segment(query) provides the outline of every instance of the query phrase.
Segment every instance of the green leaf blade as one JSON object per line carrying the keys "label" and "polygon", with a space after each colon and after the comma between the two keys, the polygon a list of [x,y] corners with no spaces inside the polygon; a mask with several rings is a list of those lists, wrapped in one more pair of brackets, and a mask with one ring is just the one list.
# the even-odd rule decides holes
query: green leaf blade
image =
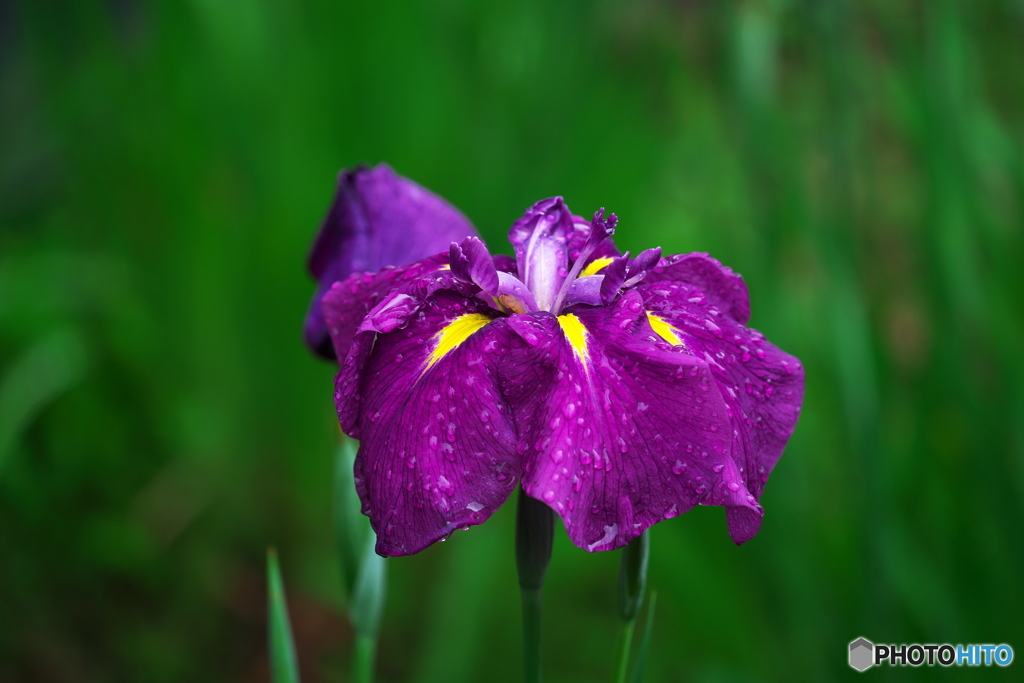
{"label": "green leaf blade", "polygon": [[271,677],[272,683],[299,683],[297,660],[280,570],[275,548],[268,548],[268,634],[270,653]]}

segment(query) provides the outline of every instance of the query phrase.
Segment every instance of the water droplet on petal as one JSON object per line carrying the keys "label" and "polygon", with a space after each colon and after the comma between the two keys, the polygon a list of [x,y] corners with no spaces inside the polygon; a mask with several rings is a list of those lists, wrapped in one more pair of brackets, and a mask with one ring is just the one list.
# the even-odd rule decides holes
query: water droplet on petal
{"label": "water droplet on petal", "polygon": [[705,322],[705,328],[721,340],[724,336],[724,334],[720,327],[708,318]]}

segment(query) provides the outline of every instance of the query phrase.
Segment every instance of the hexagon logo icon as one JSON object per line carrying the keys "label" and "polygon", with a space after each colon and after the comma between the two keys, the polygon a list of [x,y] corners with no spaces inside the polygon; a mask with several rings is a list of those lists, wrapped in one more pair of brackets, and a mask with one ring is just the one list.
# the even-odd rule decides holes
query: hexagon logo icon
{"label": "hexagon logo icon", "polygon": [[873,665],[873,651],[874,647],[873,643],[862,637],[861,637],[849,643],[849,665],[861,673]]}

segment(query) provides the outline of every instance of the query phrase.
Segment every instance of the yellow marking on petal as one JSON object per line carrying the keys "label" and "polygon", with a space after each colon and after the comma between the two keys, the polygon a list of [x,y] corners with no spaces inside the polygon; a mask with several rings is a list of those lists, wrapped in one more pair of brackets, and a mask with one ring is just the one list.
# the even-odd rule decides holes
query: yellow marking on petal
{"label": "yellow marking on petal", "polygon": [[451,268],[450,264],[447,264],[439,266],[438,270],[441,271],[447,271],[451,269]]}
{"label": "yellow marking on petal", "polygon": [[472,313],[460,316],[451,321],[434,336],[436,345],[427,360],[423,372],[425,372],[436,363],[459,346],[474,333],[491,321],[488,316],[477,313]]}
{"label": "yellow marking on petal", "polygon": [[557,319],[566,338],[577,357],[586,369],[589,358],[587,346],[588,331],[578,317],[573,314],[559,315]]}
{"label": "yellow marking on petal", "polygon": [[602,257],[594,260],[585,267],[580,276],[596,275],[597,274],[611,263],[614,259],[610,257]]}
{"label": "yellow marking on petal", "polygon": [[685,346],[676,329],[660,317],[648,311],[647,315],[650,326],[660,337],[674,346]]}

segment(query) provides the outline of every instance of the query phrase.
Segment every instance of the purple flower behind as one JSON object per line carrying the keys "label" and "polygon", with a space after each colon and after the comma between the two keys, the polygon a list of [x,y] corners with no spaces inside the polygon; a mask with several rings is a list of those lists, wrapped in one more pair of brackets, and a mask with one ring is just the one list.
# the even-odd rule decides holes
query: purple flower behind
{"label": "purple flower behind", "polygon": [[[304,334],[307,345],[319,355],[332,360],[335,356],[321,306],[322,297],[334,283],[356,276],[362,280],[346,316],[346,327],[354,328],[380,296],[391,288],[391,278],[374,274],[389,266],[402,266],[448,250],[449,243],[477,234],[474,228],[462,214],[442,199],[409,180],[397,175],[385,163],[371,169],[362,167],[340,174],[335,198],[315,240],[309,259],[309,269],[319,286],[306,318]],[[344,359],[344,350],[337,357]]]}
{"label": "purple flower behind", "polygon": [[[336,402],[343,431],[362,441],[355,466],[358,491],[378,537],[377,551],[390,556],[414,553],[458,529],[485,522],[520,482],[525,492],[558,512],[573,543],[589,551],[620,548],[653,524],[699,505],[723,505],[732,539],[740,544],[757,534],[763,512],[757,500],[795,425],[803,393],[802,365],[746,326],[750,307],[743,279],[704,253],[661,258],[659,249],[621,256],[611,240],[617,218],[599,211],[590,222],[572,215],[560,197],[536,203],[513,225],[509,235],[517,258],[492,257],[481,240],[471,236],[451,244],[447,252],[403,266],[322,285],[322,310],[342,367],[336,379]],[[420,216],[419,229],[430,229],[430,219]],[[453,226],[442,221],[435,237]]]}

